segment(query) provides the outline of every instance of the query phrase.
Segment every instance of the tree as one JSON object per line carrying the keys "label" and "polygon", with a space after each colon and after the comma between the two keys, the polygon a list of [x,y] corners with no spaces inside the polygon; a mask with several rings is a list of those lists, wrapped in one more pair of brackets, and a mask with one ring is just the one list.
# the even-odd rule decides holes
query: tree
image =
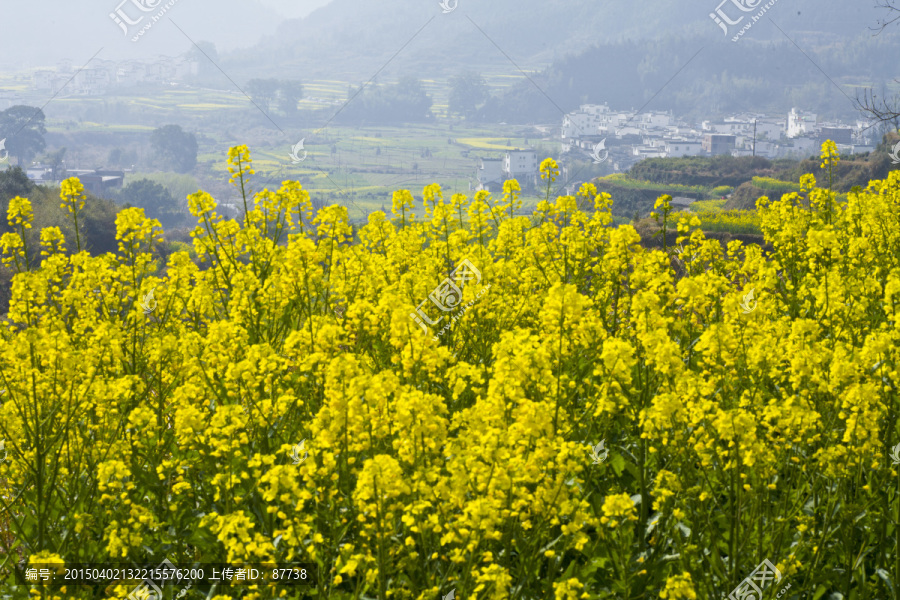
{"label": "tree", "polygon": [[303,85],[298,81],[280,81],[277,96],[277,107],[279,111],[288,116],[294,116],[298,113],[297,103],[303,96]]}
{"label": "tree", "polygon": [[[113,201],[88,194],[83,214],[79,219],[82,224],[82,239],[85,247],[91,254],[96,255],[108,253],[115,253],[118,249],[118,242],[116,238],[116,217],[119,209]],[[70,242],[68,247],[72,248],[74,244]]]}
{"label": "tree", "polygon": [[107,160],[108,167],[128,167],[132,166],[138,162],[138,157],[137,153],[134,149],[124,150],[121,148],[117,147],[110,150]]}
{"label": "tree", "polygon": [[31,192],[35,186],[21,167],[17,166],[12,168],[0,171],[0,203],[6,203],[12,198],[18,196],[23,197],[27,197]]}
{"label": "tree", "polygon": [[17,164],[29,163],[34,157],[46,147],[44,136],[46,132],[45,123],[45,116],[42,109],[23,105],[16,105],[0,113],[0,140],[5,140],[5,150],[12,156],[16,157]]}
{"label": "tree", "polygon": [[215,46],[212,42],[204,41],[199,41],[186,52],[185,56],[188,61],[197,63],[197,68],[196,79],[201,80],[206,80],[219,75],[219,71],[215,64],[218,62],[218,54]]}
{"label": "tree", "polygon": [[0,170],[0,232],[13,231],[7,226],[6,213],[10,200],[15,197],[29,197],[36,186],[28,177],[25,171],[19,165],[5,170]]}
{"label": "tree", "polygon": [[134,206],[143,208],[147,217],[157,219],[165,226],[169,226],[178,222],[183,215],[175,198],[164,186],[146,179],[141,179],[128,183],[117,195],[118,202],[126,202]]}
{"label": "tree", "polygon": [[359,123],[367,122],[390,123],[425,121],[433,118],[431,111],[432,99],[425,91],[420,81],[414,77],[403,77],[395,84],[383,87],[372,84],[364,87],[361,92],[350,92],[350,100],[339,114],[340,122]]}
{"label": "tree", "polygon": [[265,112],[269,112],[271,104],[276,97],[280,85],[277,79],[253,79],[248,82],[247,87],[247,91],[254,103]]}
{"label": "tree", "polygon": [[62,166],[67,149],[65,146],[53,152],[47,152],[38,160],[42,164],[52,168],[52,178],[55,180],[61,180],[65,174],[65,172],[62,168]]}
{"label": "tree", "polygon": [[490,97],[489,89],[483,77],[476,73],[467,71],[455,76],[450,79],[451,90],[448,103],[449,112],[469,118],[474,115],[478,108],[486,102]]}
{"label": "tree", "polygon": [[[900,93],[889,98],[883,87],[882,99],[878,100],[876,94],[870,90],[864,91],[861,98],[858,93],[855,102],[858,110],[868,114],[871,119],[884,126],[889,126],[891,133],[900,131]],[[900,0],[880,0],[876,7],[887,9],[887,15],[883,18],[878,20],[879,34],[894,23],[900,21]],[[900,83],[900,79],[895,81]]]}
{"label": "tree", "polygon": [[875,6],[878,8],[884,8],[887,12],[886,17],[878,20],[879,32],[883,30],[892,24],[900,20],[900,0],[879,0],[879,3]]}
{"label": "tree", "polygon": [[868,114],[871,120],[878,124],[885,126],[891,131],[900,131],[900,94],[890,97],[884,92],[881,99],[871,90],[864,90],[861,97],[857,94],[856,103],[857,107],[860,111]]}
{"label": "tree", "polygon": [[427,95],[420,80],[411,76],[401,78],[391,90],[398,100],[398,112],[396,116],[399,120],[420,121],[429,119],[433,116],[430,111],[433,101],[431,97]]}
{"label": "tree", "polygon": [[185,173],[190,171],[196,166],[198,149],[196,138],[192,133],[184,132],[179,125],[167,125],[153,131],[151,135],[151,143],[156,164],[164,170],[173,170],[180,173]]}

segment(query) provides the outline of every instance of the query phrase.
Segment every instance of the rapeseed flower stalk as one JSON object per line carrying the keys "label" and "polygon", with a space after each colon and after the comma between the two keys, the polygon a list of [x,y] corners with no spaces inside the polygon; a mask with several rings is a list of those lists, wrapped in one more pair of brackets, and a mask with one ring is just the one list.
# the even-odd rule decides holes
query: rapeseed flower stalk
{"label": "rapeseed flower stalk", "polygon": [[72,216],[74,229],[76,238],[76,248],[79,253],[81,251],[80,236],[80,229],[78,223],[79,212],[84,209],[85,202],[84,187],[78,179],[73,177],[65,180],[61,182],[61,186],[60,197],[62,201],[61,208],[65,209]]}
{"label": "rapeseed flower stalk", "polygon": [[[542,199],[534,219],[516,216],[518,187],[510,182],[497,205],[486,192],[453,195],[448,204],[435,184],[423,189],[428,218],[414,219],[412,192],[396,191],[391,216],[378,211],[354,229],[343,206],[313,210],[308,193],[295,181],[248,196],[243,218],[224,219],[208,192],[190,195],[195,259],[182,247],[163,258],[160,226],[136,208],[118,213],[115,254],[67,253],[61,229],[40,232],[41,261],[27,261],[23,238],[31,215],[26,199],[15,199],[7,216],[16,230],[0,238],[5,263],[15,270],[6,325],[0,339],[0,480],[6,486],[0,514],[31,564],[79,560],[145,562],[302,561],[316,565],[318,598],[426,599],[456,591],[458,598],[725,598],[767,556],[797,590],[832,590],[846,597],[892,597],[888,581],[900,581],[898,475],[890,453],[900,441],[897,400],[900,295],[899,232],[888,227],[900,201],[900,173],[848,195],[847,205],[834,210],[812,175],[787,195],[758,200],[758,224],[772,252],[734,242],[725,247],[702,234],[707,214],[674,214],[663,197],[656,203],[662,225],[677,238],[683,268],[665,252],[643,248],[633,226],[611,227],[610,196],[585,183],[576,195]],[[229,153],[235,186],[253,174],[248,150],[240,146]],[[467,258],[482,277],[453,291],[451,272]],[[74,178],[64,185],[64,198],[77,218],[83,189]],[[159,304],[151,321],[134,304],[153,289]],[[425,331],[408,317],[419,305],[429,320]],[[270,600],[284,590],[260,588],[247,596]],[[302,439],[308,455],[297,465],[290,453]],[[751,288],[756,306],[749,315],[739,308]],[[107,592],[124,600],[134,587],[116,585]],[[544,179],[559,176],[555,162],[542,162]],[[88,600],[89,590],[68,588],[64,597]],[[205,599],[209,593],[191,588],[184,600]],[[8,562],[0,570],[3,586],[12,580]],[[728,214],[734,225],[754,217]]]}
{"label": "rapeseed flower stalk", "polygon": [[667,578],[665,589],[661,591],[659,597],[665,600],[697,600],[697,595],[692,584],[690,572],[682,575],[677,575]]}
{"label": "rapeseed flower stalk", "polygon": [[515,179],[504,181],[503,188],[503,195],[501,201],[496,207],[500,214],[506,214],[510,220],[513,218],[517,209],[520,209],[522,204],[519,198],[521,192],[521,188],[519,184]]}
{"label": "rapeseed flower stalk", "polygon": [[668,195],[661,195],[656,201],[654,205],[654,210],[662,208],[662,215],[655,212],[651,212],[651,217],[660,225],[660,229],[655,233],[653,237],[662,235],[663,241],[663,250],[667,252],[667,239],[669,216],[672,211],[671,203],[672,197]]}
{"label": "rapeseed flower stalk", "polygon": [[404,228],[407,226],[407,220],[412,222],[414,218],[414,214],[410,214],[409,219],[407,217],[407,212],[411,213],[414,208],[414,200],[412,194],[407,190],[400,190],[393,193],[392,204],[392,213],[395,217],[400,219],[399,227]]}
{"label": "rapeseed flower stalk", "polygon": [[835,196],[833,189],[835,165],[840,161],[839,153],[836,144],[830,140],[826,140],[821,147],[822,169],[827,169],[829,185],[827,191],[821,190],[819,195],[824,199],[825,205],[823,211],[826,223],[832,222],[834,208]]}
{"label": "rapeseed flower stalk", "polygon": [[[25,269],[29,269],[30,261],[25,233],[25,229],[30,229],[34,218],[30,202],[26,199],[17,196],[10,200],[7,212],[7,217],[9,225],[14,228],[18,228],[18,236],[21,241],[22,259]],[[17,263],[17,270],[21,267]]]}
{"label": "rapeseed flower stalk", "polygon": [[244,207],[245,222],[249,227],[249,210],[247,201],[248,197],[252,195],[249,185],[250,175],[256,174],[252,167],[252,160],[249,148],[245,145],[230,148],[228,154],[228,171],[231,175],[229,182],[236,187],[240,191]]}
{"label": "rapeseed flower stalk", "polygon": [[14,267],[17,273],[27,269],[27,264],[25,247],[25,243],[22,237],[17,233],[4,233],[0,240],[0,248],[2,248],[3,260],[4,267],[10,268]]}
{"label": "rapeseed flower stalk", "polygon": [[557,162],[551,158],[547,158],[542,161],[539,168],[539,171],[541,175],[541,179],[547,179],[547,189],[545,201],[549,202],[550,191],[552,183],[554,182],[559,175],[560,171]]}

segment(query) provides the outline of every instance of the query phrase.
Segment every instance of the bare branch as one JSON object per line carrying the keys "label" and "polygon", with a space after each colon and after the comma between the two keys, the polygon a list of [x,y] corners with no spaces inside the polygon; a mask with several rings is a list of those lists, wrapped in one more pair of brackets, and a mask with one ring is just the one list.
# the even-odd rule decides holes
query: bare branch
{"label": "bare branch", "polygon": [[881,99],[872,89],[865,89],[862,94],[861,98],[858,92],[855,102],[857,108],[860,112],[868,115],[869,119],[872,123],[866,130],[881,124],[891,126],[893,131],[900,130],[900,94],[893,97],[887,97],[887,93],[883,90]]}
{"label": "bare branch", "polygon": [[878,27],[876,35],[880,34],[886,28],[896,22],[900,21],[900,0],[879,0],[875,7],[887,10],[885,17],[877,20]]}

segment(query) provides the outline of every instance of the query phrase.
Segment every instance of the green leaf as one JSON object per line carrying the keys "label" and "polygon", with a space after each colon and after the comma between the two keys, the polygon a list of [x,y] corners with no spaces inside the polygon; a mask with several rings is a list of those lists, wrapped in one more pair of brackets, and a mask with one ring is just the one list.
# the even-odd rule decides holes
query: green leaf
{"label": "green leaf", "polygon": [[619,454],[614,454],[610,462],[617,476],[621,476],[626,464],[624,458]]}
{"label": "green leaf", "polygon": [[885,583],[891,592],[891,596],[895,596],[894,586],[891,578],[889,572],[882,568],[878,568],[875,572],[878,577],[882,579]]}

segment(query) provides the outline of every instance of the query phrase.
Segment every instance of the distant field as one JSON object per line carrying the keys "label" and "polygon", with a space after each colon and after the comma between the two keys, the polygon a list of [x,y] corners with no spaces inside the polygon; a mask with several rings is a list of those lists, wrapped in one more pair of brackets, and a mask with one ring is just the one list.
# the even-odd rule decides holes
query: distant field
{"label": "distant field", "polygon": [[518,149],[517,148],[521,146],[518,144],[513,144],[513,139],[503,138],[495,138],[488,137],[484,138],[462,138],[458,139],[459,142],[474,148],[493,149],[505,151]]}
{"label": "distant field", "polygon": [[[275,136],[261,144],[249,143],[258,177],[274,181],[292,178],[307,182],[306,187],[313,193],[346,193],[354,200],[355,204],[369,210],[377,210],[384,202],[389,208],[392,192],[398,189],[410,189],[417,197],[428,183],[439,183],[446,191],[446,197],[457,192],[472,194],[469,187],[474,180],[480,150],[491,150],[497,157],[508,149],[525,146],[525,139],[512,134],[518,128],[494,126],[452,127],[447,123],[398,127],[365,127],[361,128],[330,126],[318,136],[308,132],[288,130],[286,136]],[[199,160],[210,161],[213,172],[223,176],[228,172],[223,156],[204,152]],[[290,156],[291,147],[302,138],[307,155],[304,161],[294,165]],[[509,136],[497,135],[509,131]]]}
{"label": "distant field", "polygon": [[150,126],[142,125],[137,125],[105,124],[93,122],[85,121],[78,123],[78,130],[65,127],[65,123],[58,123],[51,121],[47,121],[47,129],[50,131],[64,131],[67,133],[72,133],[77,130],[94,132],[98,131],[119,132],[152,132],[155,128]]}
{"label": "distant field", "polygon": [[[311,192],[328,196],[338,194],[352,201],[351,217],[360,217],[367,210],[378,210],[384,203],[389,209],[391,194],[397,189],[409,189],[418,197],[425,184],[438,183],[446,190],[446,197],[458,192],[471,195],[479,156],[501,156],[506,150],[538,145],[541,160],[557,146],[550,140],[524,137],[521,126],[467,124],[458,120],[396,126],[343,127],[330,124],[320,131],[323,107],[337,110],[347,99],[349,89],[359,83],[339,80],[304,81],[304,98],[300,103],[300,116],[292,122],[309,122],[302,130],[276,114],[270,115],[277,126],[255,114],[249,119],[247,110],[256,110],[242,91],[178,87],[111,94],[101,97],[59,96],[48,109],[48,130],[78,140],[78,133],[147,133],[164,124],[177,123],[199,135],[198,180],[212,189],[228,176],[225,155],[228,147],[246,143],[251,149],[257,181],[270,188],[289,178],[302,181]],[[433,99],[433,113],[446,117],[449,89],[445,80],[427,79],[421,82]],[[524,76],[501,71],[483,74],[492,90],[506,89]],[[290,156],[291,148],[302,139],[307,157],[295,165]],[[95,156],[106,156],[110,148],[96,147]],[[120,115],[118,119],[102,120],[107,114]],[[524,199],[532,207],[538,199]],[[148,142],[141,152],[149,153]],[[78,119],[81,113],[91,118]]]}

